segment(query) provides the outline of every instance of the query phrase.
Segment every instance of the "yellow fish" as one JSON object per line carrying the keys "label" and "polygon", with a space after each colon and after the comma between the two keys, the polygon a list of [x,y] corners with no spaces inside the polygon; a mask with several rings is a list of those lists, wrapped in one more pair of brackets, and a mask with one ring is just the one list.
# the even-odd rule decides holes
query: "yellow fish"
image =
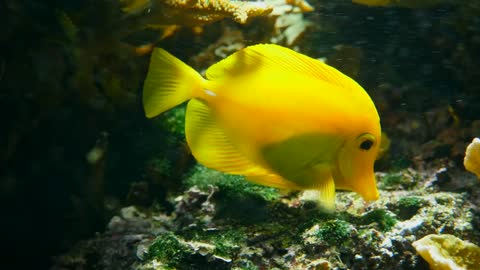
{"label": "yellow fish", "polygon": [[330,211],[334,208],[336,188],[355,191],[368,201],[377,199],[379,195],[373,169],[374,162],[379,150],[381,132],[379,116],[371,99],[360,85],[334,68],[317,60],[283,47],[271,44],[248,46],[208,68],[205,79],[193,69],[164,50],[156,48],[153,52],[149,69],[144,85],[143,102],[146,116],[150,118],[188,100],[185,127],[186,139],[194,157],[203,165],[226,173],[245,175],[248,180],[263,185],[286,189],[318,191],[320,204]]}

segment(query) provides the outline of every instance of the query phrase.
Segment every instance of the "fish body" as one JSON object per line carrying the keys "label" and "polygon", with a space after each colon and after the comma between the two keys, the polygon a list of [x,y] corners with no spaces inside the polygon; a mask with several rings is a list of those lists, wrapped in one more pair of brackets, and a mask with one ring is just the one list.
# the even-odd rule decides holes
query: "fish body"
{"label": "fish body", "polygon": [[357,191],[366,201],[379,198],[372,167],[379,148],[381,133],[378,114],[370,97],[357,83],[337,70],[317,60],[278,45],[264,44],[248,47],[211,66],[207,71],[205,79],[185,64],[162,49],[155,49],[152,56],[149,72],[145,81],[143,101],[147,117],[152,117],[188,99],[186,117],[186,139],[194,157],[205,166],[228,173],[245,175],[248,180],[261,184],[281,188],[319,191],[319,203],[328,209],[334,208],[335,188]]}

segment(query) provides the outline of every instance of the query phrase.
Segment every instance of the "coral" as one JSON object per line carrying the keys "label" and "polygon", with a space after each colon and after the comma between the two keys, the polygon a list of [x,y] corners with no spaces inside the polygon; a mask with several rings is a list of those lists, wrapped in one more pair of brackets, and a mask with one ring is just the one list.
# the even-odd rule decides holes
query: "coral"
{"label": "coral", "polygon": [[238,23],[246,23],[249,18],[259,16],[264,16],[270,13],[273,8],[269,5],[263,2],[236,1],[224,0],[208,1],[210,0],[165,0],[163,1],[157,1],[158,7],[156,7],[163,15],[162,23],[166,23],[186,25],[195,25],[208,23],[228,17],[230,17]]}
{"label": "coral", "polygon": [[232,25],[231,27],[225,26],[223,32],[216,42],[211,44],[198,54],[190,59],[190,62],[194,68],[199,70],[202,68],[210,66],[215,63],[225,58],[231,54],[245,47],[245,38],[243,34],[239,29],[234,29]]}
{"label": "coral", "polygon": [[285,2],[290,5],[300,8],[301,12],[310,12],[314,10],[313,6],[309,4],[306,0],[286,0]]}
{"label": "coral", "polygon": [[266,0],[265,2],[267,3],[273,7],[273,11],[268,15],[273,16],[278,16],[289,13],[299,13],[310,12],[314,11],[314,10],[313,6],[308,3],[307,1],[303,0]]}
{"label": "coral", "polygon": [[480,139],[478,138],[474,138],[472,142],[470,143],[466,149],[465,153],[464,162],[465,169],[473,173],[480,179]]}
{"label": "coral", "polygon": [[412,244],[416,250],[429,264],[431,270],[459,270],[463,269],[470,270],[478,269],[480,265],[480,247],[474,244],[462,240],[450,234],[430,234],[416,241]]}
{"label": "coral", "polygon": [[305,32],[312,24],[312,23],[304,19],[303,14],[299,13],[288,13],[280,16],[276,19],[274,27],[275,29],[275,34],[270,41],[277,44],[284,44],[288,46],[291,46],[296,43]]}
{"label": "coral", "polygon": [[312,12],[314,9],[309,3],[303,0],[266,0],[267,3],[273,6],[273,10],[269,16],[274,18],[274,36],[270,38],[270,42],[278,44],[283,44],[287,46],[291,46],[295,44],[306,31],[306,30],[312,26],[312,23],[304,18],[303,13],[308,12]]}

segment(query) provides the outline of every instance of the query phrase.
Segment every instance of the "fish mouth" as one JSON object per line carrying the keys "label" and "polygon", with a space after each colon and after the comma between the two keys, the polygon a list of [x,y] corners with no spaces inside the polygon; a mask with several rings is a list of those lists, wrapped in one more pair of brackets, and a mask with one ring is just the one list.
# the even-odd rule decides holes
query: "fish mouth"
{"label": "fish mouth", "polygon": [[333,173],[335,184],[338,189],[343,189],[352,191],[358,194],[366,201],[376,201],[379,197],[379,193],[376,184],[376,179],[374,173],[369,174],[361,176],[351,176],[350,178],[346,178],[340,173],[338,169],[334,169]]}
{"label": "fish mouth", "polygon": [[376,179],[374,174],[367,176],[362,179],[358,179],[358,183],[361,184],[355,188],[354,191],[361,195],[364,200],[367,201],[374,201],[378,199],[379,197],[379,193],[376,184]]}

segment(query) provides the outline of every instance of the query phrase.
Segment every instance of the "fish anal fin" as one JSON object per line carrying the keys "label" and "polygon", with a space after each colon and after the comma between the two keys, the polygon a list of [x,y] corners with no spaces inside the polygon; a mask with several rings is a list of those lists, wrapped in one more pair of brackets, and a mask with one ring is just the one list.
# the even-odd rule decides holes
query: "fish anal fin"
{"label": "fish anal fin", "polygon": [[211,110],[204,102],[197,99],[191,99],[187,106],[185,129],[186,139],[194,157],[202,164],[207,167],[231,174],[252,175],[267,174],[268,172],[261,167],[256,165],[245,157],[229,139],[225,134],[223,130],[215,120]]}

